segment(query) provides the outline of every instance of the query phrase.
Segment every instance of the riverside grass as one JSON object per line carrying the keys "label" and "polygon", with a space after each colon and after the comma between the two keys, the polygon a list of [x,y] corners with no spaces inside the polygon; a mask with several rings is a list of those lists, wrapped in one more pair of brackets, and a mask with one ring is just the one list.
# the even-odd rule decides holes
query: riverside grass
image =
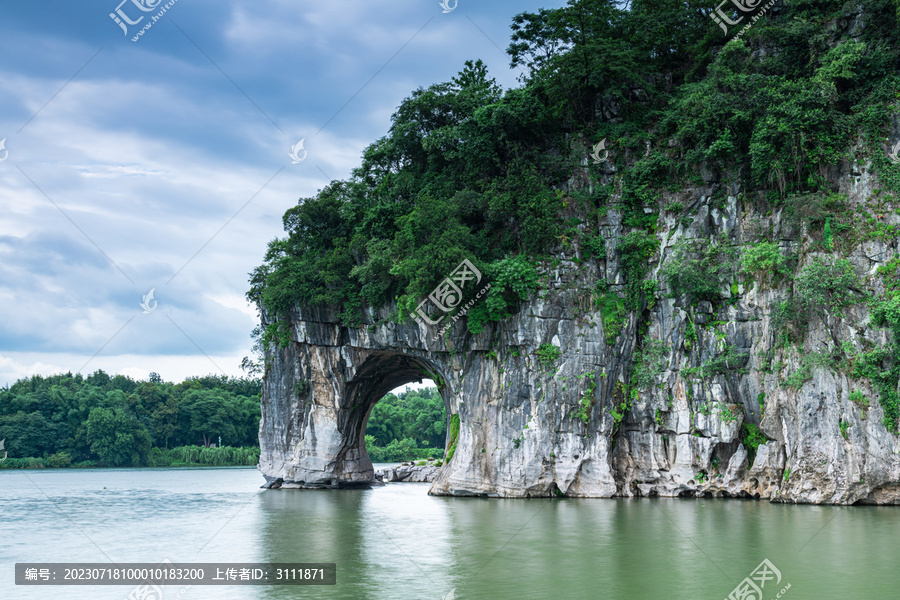
{"label": "riverside grass", "polygon": [[[260,451],[259,447],[208,447],[192,445],[193,446],[182,446],[170,449],[152,448],[149,455],[149,467],[219,466],[253,466],[258,463]],[[66,453],[59,453],[46,458],[35,457],[15,458],[8,458],[0,463],[0,469],[79,468],[94,468],[106,466],[99,461],[85,461],[74,463],[58,455]]]}

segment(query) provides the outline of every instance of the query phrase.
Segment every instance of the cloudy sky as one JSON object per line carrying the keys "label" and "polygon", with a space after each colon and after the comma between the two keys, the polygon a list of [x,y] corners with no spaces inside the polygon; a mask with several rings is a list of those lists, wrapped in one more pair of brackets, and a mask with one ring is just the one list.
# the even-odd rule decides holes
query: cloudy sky
{"label": "cloudy sky", "polygon": [[[249,354],[256,312],[244,299],[249,273],[261,260],[268,241],[281,234],[281,214],[300,198],[313,195],[331,180],[346,178],[368,144],[387,132],[394,109],[415,88],[449,80],[469,59],[482,58],[503,88],[516,87],[519,73],[510,69],[507,55],[511,19],[516,13],[563,5],[563,0],[492,2],[461,1],[447,13],[437,0],[311,2],[294,0],[78,0],[7,0],[0,5],[0,140],[0,273],[0,387],[32,374],[105,371],[144,378],[154,370],[170,381],[210,373],[240,374],[240,358]],[[289,151],[302,139],[304,144],[294,165]],[[151,288],[154,292],[146,313],[140,303]]]}

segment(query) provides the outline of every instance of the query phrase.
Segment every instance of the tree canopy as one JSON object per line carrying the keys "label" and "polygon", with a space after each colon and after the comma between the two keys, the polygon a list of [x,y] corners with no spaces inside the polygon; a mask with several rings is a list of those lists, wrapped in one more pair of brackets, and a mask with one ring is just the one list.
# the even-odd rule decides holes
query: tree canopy
{"label": "tree canopy", "polygon": [[220,435],[224,446],[257,446],[260,412],[259,395],[261,386],[259,380],[229,378],[224,376],[193,377],[177,384],[163,382],[158,375],[152,374],[148,381],[138,381],[122,375],[111,377],[101,370],[87,376],[67,374],[45,377],[37,375],[18,381],[7,389],[0,389],[0,439],[5,439],[5,449],[11,458],[44,457],[64,452],[68,457],[65,462],[97,461],[110,466],[146,466],[151,447],[166,448],[185,445],[207,445],[218,443]]}
{"label": "tree canopy", "polygon": [[397,395],[391,393],[380,399],[371,412],[365,431],[366,447],[372,462],[391,462],[443,456],[446,436],[447,415],[443,399],[436,388],[424,388],[416,390],[408,390]]}
{"label": "tree canopy", "polygon": [[[345,323],[356,324],[363,306],[396,303],[394,318],[401,321],[464,258],[495,278],[511,270],[536,283],[535,265],[555,251],[597,246],[598,220],[610,207],[620,210],[627,230],[654,230],[660,189],[698,181],[701,169],[727,173],[748,192],[759,191],[776,202],[793,194],[828,191],[828,170],[846,157],[852,137],[860,132],[874,149],[882,141],[897,87],[900,40],[896,1],[862,0],[857,9],[866,15],[865,26],[856,31],[837,0],[786,3],[770,8],[743,36],[725,35],[709,16],[713,3],[687,4],[674,0],[570,0],[564,7],[519,14],[513,20],[509,55],[512,65],[526,69],[520,87],[502,91],[480,60],[470,60],[450,81],[415,90],[395,111],[388,134],[370,145],[348,181],[334,181],[313,198],[303,198],[284,215],[285,238],[272,240],[262,265],[253,271],[248,297],[264,308],[269,318],[263,341],[277,340],[278,319],[298,304],[337,306]],[[488,302],[479,302],[467,316],[468,329],[476,333],[488,322],[506,318],[537,285],[491,289]],[[601,166],[584,164],[590,147],[604,138],[612,149],[608,162],[620,176],[604,178]],[[570,179],[579,168],[589,172],[587,185],[572,185]],[[879,172],[887,171],[887,159],[878,151],[872,159]],[[888,181],[898,192],[900,181]]]}

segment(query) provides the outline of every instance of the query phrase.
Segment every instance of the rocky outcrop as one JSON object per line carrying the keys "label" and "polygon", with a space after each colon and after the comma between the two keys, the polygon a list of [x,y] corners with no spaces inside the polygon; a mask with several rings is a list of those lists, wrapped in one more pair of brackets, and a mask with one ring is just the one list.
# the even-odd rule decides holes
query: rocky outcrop
{"label": "rocky outcrop", "polygon": [[[900,503],[900,440],[882,424],[883,410],[871,385],[832,365],[805,363],[803,357],[887,345],[888,331],[871,327],[865,303],[812,319],[799,345],[781,344],[773,309],[792,284],[740,276],[724,284],[717,301],[693,303],[688,297],[672,298],[661,274],[680,240],[725,240],[737,249],[752,243],[765,231],[786,254],[797,255],[796,272],[826,250],[813,242],[802,224],[790,223],[779,208],[751,209],[736,185],[722,187],[711,174],[703,186],[660,199],[660,207],[678,201],[695,214],[661,211],[657,229],[658,250],[650,259],[648,281],[658,281],[656,300],[627,316],[618,335],[604,329],[602,310],[594,303],[596,282],[610,282],[609,292],[623,294],[624,276],[616,240],[627,232],[613,208],[600,221],[608,252],[601,260],[585,258],[577,247],[547,265],[541,291],[513,316],[472,336],[461,318],[444,337],[423,323],[390,321],[394,306],[370,308],[358,327],[347,327],[325,308],[297,307],[291,319],[291,342],[285,347],[268,349],[262,401],[260,469],[270,483],[281,480],[283,487],[336,487],[376,481],[365,447],[364,426],[377,399],[399,385],[428,378],[437,383],[451,418],[458,418],[458,435],[447,443],[455,449],[432,482],[431,494],[518,497],[558,495],[582,497],[703,495],[763,498],[786,503]],[[900,251],[897,239],[865,237],[848,255],[856,274],[877,292],[882,281],[875,272]],[[845,172],[838,178],[850,209],[862,207],[875,186],[870,174]],[[647,385],[635,385],[636,358],[654,343],[659,353]],[[881,224],[900,225],[900,214],[885,210]]]}
{"label": "rocky outcrop", "polygon": [[440,471],[440,467],[429,465],[414,465],[404,464],[397,467],[383,469],[382,471],[376,472],[376,478],[380,475],[383,482],[387,483],[394,482],[433,482],[437,475]]}

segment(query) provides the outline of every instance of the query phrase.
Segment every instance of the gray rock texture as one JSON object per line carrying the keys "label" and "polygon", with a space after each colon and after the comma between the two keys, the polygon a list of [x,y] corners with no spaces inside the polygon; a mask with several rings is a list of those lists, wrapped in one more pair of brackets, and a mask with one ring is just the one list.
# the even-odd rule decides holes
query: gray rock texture
{"label": "gray rock texture", "polygon": [[[796,259],[795,273],[826,252],[802,224],[790,223],[779,207],[751,210],[735,184],[723,187],[711,177],[704,186],[661,197],[661,208],[676,200],[696,214],[660,211],[656,236],[659,244],[646,280],[659,282],[655,302],[629,314],[619,335],[608,341],[594,297],[595,283],[605,279],[620,294],[624,277],[616,240],[627,232],[613,208],[599,222],[608,246],[605,258],[586,258],[576,245],[543,266],[541,290],[511,317],[472,336],[461,318],[447,335],[438,338],[436,326],[390,320],[395,306],[369,308],[358,327],[348,327],[326,308],[297,307],[291,318],[291,341],[285,348],[268,348],[262,400],[260,472],[281,487],[335,487],[376,481],[364,440],[365,424],[376,401],[396,386],[430,377],[439,387],[449,415],[458,415],[460,427],[453,454],[434,479],[430,492],[437,495],[614,497],[703,495],[759,498],[796,503],[900,503],[900,439],[884,427],[877,393],[866,379],[853,379],[842,369],[812,365],[802,378],[804,356],[833,352],[848,344],[859,350],[889,343],[888,331],[870,326],[866,303],[812,319],[800,345],[778,345],[779,332],[772,317],[774,305],[790,291],[791,277],[780,283],[736,275],[715,301],[694,303],[685,298],[671,298],[659,270],[672,259],[673,248],[681,239],[723,239],[738,249],[758,240],[763,231]],[[875,271],[900,251],[896,238],[862,241],[847,254],[858,276],[876,292],[882,284]],[[663,348],[660,366],[644,388],[632,384],[637,352],[652,342]],[[849,206],[861,207],[876,186],[869,174],[845,173],[839,178]],[[747,441],[747,425],[757,425],[765,438],[756,449]],[[883,223],[899,225],[900,214],[885,210]],[[558,358],[538,353],[543,344],[558,347]],[[862,391],[870,406],[849,399],[853,391]]]}
{"label": "gray rock texture", "polygon": [[414,465],[402,465],[395,468],[386,468],[382,471],[376,473],[376,477],[380,472],[383,482],[387,483],[394,482],[433,482],[440,471],[440,467],[430,466],[424,465],[420,466]]}

